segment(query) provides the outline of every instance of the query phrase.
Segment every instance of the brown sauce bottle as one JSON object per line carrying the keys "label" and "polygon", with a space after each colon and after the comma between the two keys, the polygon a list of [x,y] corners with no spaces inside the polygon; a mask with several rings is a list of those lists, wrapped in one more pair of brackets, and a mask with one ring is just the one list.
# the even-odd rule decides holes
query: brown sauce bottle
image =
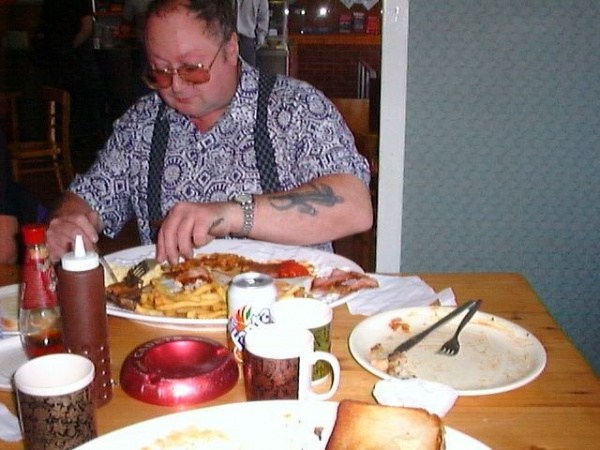
{"label": "brown sauce bottle", "polygon": [[74,251],[63,256],[58,272],[59,300],[62,314],[63,334],[63,340],[65,348],[68,352],[88,357],[95,364],[95,372],[93,388],[96,407],[100,407],[109,402],[112,396],[112,385],[105,296],[104,271],[99,262],[98,254],[84,249],[82,237],[78,235],[76,238]]}

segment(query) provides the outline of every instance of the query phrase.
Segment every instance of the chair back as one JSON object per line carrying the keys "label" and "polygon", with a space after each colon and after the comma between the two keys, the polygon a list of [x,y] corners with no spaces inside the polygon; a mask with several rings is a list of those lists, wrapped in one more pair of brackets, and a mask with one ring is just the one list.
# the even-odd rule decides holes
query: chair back
{"label": "chair back", "polygon": [[60,89],[47,86],[43,88],[43,97],[47,104],[47,141],[63,152],[63,159],[66,158],[64,154],[68,152],[68,156],[70,160],[70,96],[67,91]]}
{"label": "chair back", "polygon": [[[379,142],[378,134],[371,132],[369,119],[370,103],[369,99],[363,98],[331,98],[332,103],[336,106],[354,136],[357,149],[368,160],[371,170],[372,180],[370,188],[375,219],[377,215],[378,155]],[[337,240],[333,243],[335,252],[356,262],[366,271],[375,271],[376,223],[374,223],[373,228],[365,232]]]}
{"label": "chair back", "polygon": [[354,136],[356,145],[359,152],[366,157],[369,163],[374,184],[376,184],[378,173],[378,143],[379,145],[378,133],[371,131],[369,118],[370,100],[362,98],[330,98],[332,102],[338,109]]}
{"label": "chair back", "polygon": [[362,133],[363,134],[369,133],[369,117],[370,101],[366,98],[330,98],[332,102],[337,108],[346,122],[348,126],[355,136]]}
{"label": "chair back", "polygon": [[13,170],[13,176],[16,182],[25,174],[51,171],[55,173],[58,186],[61,193],[74,176],[70,148],[70,121],[71,107],[70,94],[65,90],[45,85],[42,89],[42,95],[46,110],[46,141],[22,141],[17,130],[9,145]]}
{"label": "chair back", "polygon": [[3,131],[5,135],[7,142],[13,142],[16,136],[18,140],[19,130],[19,126],[17,110],[17,99],[21,96],[21,92],[0,92],[0,117],[2,120]]}

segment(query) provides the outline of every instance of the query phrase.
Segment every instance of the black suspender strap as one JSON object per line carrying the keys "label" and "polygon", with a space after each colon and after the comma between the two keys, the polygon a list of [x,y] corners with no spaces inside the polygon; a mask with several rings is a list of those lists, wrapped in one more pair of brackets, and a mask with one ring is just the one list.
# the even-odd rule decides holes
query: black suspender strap
{"label": "black suspender strap", "polygon": [[157,232],[159,228],[158,223],[162,220],[161,199],[161,188],[164,171],[164,159],[169,136],[169,123],[165,115],[166,104],[162,103],[159,108],[153,131],[149,162],[147,199],[149,219],[153,241],[155,241]]}
{"label": "black suspender strap", "polygon": [[281,186],[275,160],[275,153],[269,135],[267,126],[268,110],[268,103],[270,95],[276,80],[276,75],[259,73],[259,87],[257,107],[257,115],[254,133],[254,146],[262,189],[264,193],[276,192],[281,190]]}

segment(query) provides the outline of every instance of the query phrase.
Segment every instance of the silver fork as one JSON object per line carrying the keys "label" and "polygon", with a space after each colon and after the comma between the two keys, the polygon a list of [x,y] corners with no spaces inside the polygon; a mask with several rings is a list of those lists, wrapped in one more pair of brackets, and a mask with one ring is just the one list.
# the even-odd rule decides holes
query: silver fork
{"label": "silver fork", "polygon": [[153,258],[147,258],[137,263],[134,267],[130,268],[123,280],[127,286],[136,286],[140,285],[142,281],[142,277],[147,273],[153,269],[158,265],[158,261]]}
{"label": "silver fork", "polygon": [[456,355],[460,351],[459,335],[463,329],[480,307],[482,300],[477,300],[469,309],[467,313],[463,318],[453,336],[447,341],[442,345],[438,352],[443,353],[447,355],[452,356]]}

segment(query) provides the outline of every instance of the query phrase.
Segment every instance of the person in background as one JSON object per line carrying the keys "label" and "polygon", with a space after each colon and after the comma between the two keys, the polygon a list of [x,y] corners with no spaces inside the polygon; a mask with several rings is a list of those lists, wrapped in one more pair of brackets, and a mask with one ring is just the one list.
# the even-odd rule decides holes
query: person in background
{"label": "person in background", "polygon": [[44,0],[41,13],[41,21],[36,30],[32,45],[34,50],[34,61],[41,70],[44,84],[67,90],[71,95],[71,111],[72,133],[75,144],[94,145],[105,136],[106,125],[104,84],[101,73],[93,53],[91,38],[94,26],[92,6],[90,0]]}
{"label": "person in background", "polygon": [[16,263],[18,254],[18,237],[19,225],[16,213],[16,206],[11,191],[12,182],[10,168],[10,162],[4,134],[0,130],[0,235],[0,264],[12,264]]}
{"label": "person in background", "polygon": [[269,5],[268,0],[234,0],[237,4],[237,30],[239,39],[240,55],[248,64],[256,67],[256,52],[257,48],[264,44],[268,33],[269,21]]}
{"label": "person in background", "polygon": [[23,224],[33,222],[41,222],[46,219],[47,211],[23,186],[13,181],[11,172],[9,153],[4,133],[0,130],[0,264],[16,264],[22,252],[19,235],[19,227]]}
{"label": "person in background", "polygon": [[125,0],[123,8],[121,28],[126,32],[135,32],[136,40],[132,52],[132,61],[133,67],[132,74],[133,78],[132,83],[132,88],[134,100],[153,91],[142,81],[142,75],[147,65],[147,61],[143,43],[146,18],[147,6],[151,0]]}
{"label": "person in background", "polygon": [[47,235],[51,257],[56,260],[70,250],[76,234],[82,234],[87,249],[98,241],[98,232],[114,238],[131,217],[136,217],[141,242],[146,245],[156,241],[156,258],[173,263],[193,256],[193,250],[217,238],[228,237],[247,238],[284,244],[311,246],[332,251],[331,240],[368,230],[372,226],[373,216],[369,190],[370,172],[366,159],[357,152],[352,134],[334,105],[319,91],[307,83],[280,75],[263,75],[240,58],[234,11],[229,0],[156,0],[149,4],[145,35],[145,46],[149,62],[146,80],[157,93],[140,98],[114,125],[113,133],[88,172],[77,176],[52,215]]}
{"label": "person in background", "polygon": [[143,45],[144,34],[146,18],[147,8],[151,0],[125,0],[122,13],[122,26],[126,27],[130,30],[134,30],[138,41]]}

